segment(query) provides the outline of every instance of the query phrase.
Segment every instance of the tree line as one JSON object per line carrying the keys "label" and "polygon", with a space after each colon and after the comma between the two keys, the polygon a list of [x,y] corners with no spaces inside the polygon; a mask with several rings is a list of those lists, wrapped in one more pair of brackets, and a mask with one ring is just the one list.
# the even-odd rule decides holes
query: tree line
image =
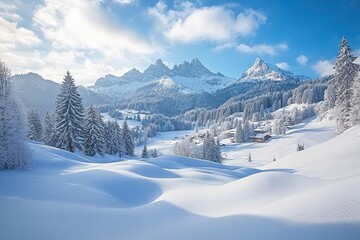
{"label": "tree line", "polygon": [[86,111],[83,107],[82,100],[75,84],[73,77],[67,72],[61,85],[61,90],[57,97],[55,109],[53,113],[46,113],[43,129],[39,115],[35,110],[30,110],[28,114],[28,126],[27,137],[32,140],[38,141],[42,141],[47,145],[59,148],[71,152],[75,152],[76,150],[83,151],[85,155],[92,156],[98,154],[102,156],[105,154],[124,156],[125,155],[134,156],[134,152],[135,146],[127,123],[125,120],[121,128],[116,121],[112,122],[110,121],[104,122],[101,117],[100,113],[91,105]]}

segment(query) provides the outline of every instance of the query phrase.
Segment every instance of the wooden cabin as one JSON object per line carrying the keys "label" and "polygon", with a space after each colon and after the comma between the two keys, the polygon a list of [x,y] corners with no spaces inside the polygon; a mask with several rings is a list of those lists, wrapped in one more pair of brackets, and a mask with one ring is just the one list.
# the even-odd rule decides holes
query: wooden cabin
{"label": "wooden cabin", "polygon": [[253,137],[253,142],[255,142],[262,143],[271,139],[271,136],[268,134],[258,134]]}

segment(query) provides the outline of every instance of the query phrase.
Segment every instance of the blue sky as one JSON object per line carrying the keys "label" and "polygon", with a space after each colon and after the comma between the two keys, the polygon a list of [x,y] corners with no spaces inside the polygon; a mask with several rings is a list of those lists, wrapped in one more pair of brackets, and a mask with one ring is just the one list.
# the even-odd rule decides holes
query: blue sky
{"label": "blue sky", "polygon": [[107,74],[121,75],[134,67],[142,71],[159,57],[170,67],[185,60],[189,61],[197,56],[212,72],[220,72],[228,76],[239,78],[258,56],[270,63],[277,65],[296,74],[304,74],[314,77],[331,73],[333,63],[338,51],[338,45],[342,36],[346,36],[355,54],[360,55],[360,30],[359,26],[360,0],[294,0],[290,1],[282,0],[212,1],[208,0],[186,1],[99,0],[0,0],[0,59],[6,62],[14,74],[19,73],[36,72],[49,79],[60,82],[66,70],[70,69],[78,84],[90,85],[98,78]]}

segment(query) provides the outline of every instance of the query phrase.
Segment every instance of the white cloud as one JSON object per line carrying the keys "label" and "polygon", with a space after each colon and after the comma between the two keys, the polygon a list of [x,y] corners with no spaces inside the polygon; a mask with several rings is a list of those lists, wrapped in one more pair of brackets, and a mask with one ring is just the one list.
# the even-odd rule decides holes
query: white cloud
{"label": "white cloud", "polygon": [[140,38],[132,31],[123,27],[117,23],[117,19],[108,11],[103,10],[100,6],[100,0],[91,0],[93,1],[79,0],[76,1],[70,0],[59,1],[55,0],[45,0],[45,4],[35,12],[33,19],[46,39],[52,42],[52,46],[56,48],[63,49],[69,48],[76,49],[86,49],[100,51],[105,51],[110,49],[115,53],[121,53],[152,54],[158,50],[156,46]]}
{"label": "white cloud", "polygon": [[173,41],[186,43],[206,40],[218,42],[223,42],[228,41],[238,36],[254,35],[260,25],[266,23],[266,16],[259,12],[251,9],[248,9],[236,16],[232,10],[228,9],[224,6],[200,7],[195,7],[195,5],[189,2],[182,3],[174,10],[168,10],[166,5],[163,1],[159,1],[154,8],[149,8],[148,12],[155,20],[158,31],[163,33],[165,37]]}
{"label": "white cloud", "polygon": [[315,65],[312,66],[316,73],[320,75],[321,77],[333,74],[335,72],[334,70],[334,66],[330,61],[326,60],[318,60]]}
{"label": "white cloud", "polygon": [[18,21],[22,19],[15,11],[17,10],[17,6],[12,4],[7,4],[3,2],[0,2],[0,16],[8,20],[13,21]]}
{"label": "white cloud", "polygon": [[129,5],[137,3],[137,0],[112,0],[115,2],[122,5]]}
{"label": "white cloud", "polygon": [[[34,31],[21,27],[5,19],[0,16],[0,44],[1,58],[12,70],[12,74],[25,73],[30,71],[39,73],[45,78],[60,82],[66,71],[70,70],[78,84],[91,85],[98,78],[108,74],[121,75],[135,66],[140,67],[148,63],[148,56],[159,53],[160,48],[148,41],[141,38],[134,32],[120,25],[110,9],[102,9],[100,5],[102,0],[79,0],[75,1],[69,0],[60,1],[54,0],[45,0],[44,4],[35,10],[33,18],[34,26]],[[41,41],[35,33],[35,29],[41,38]]]}
{"label": "white cloud", "polygon": [[250,54],[267,55],[273,56],[278,54],[279,52],[284,51],[288,49],[288,47],[285,43],[281,43],[281,44],[274,45],[264,44],[259,44],[251,46],[250,46],[246,44],[239,44],[236,49],[241,52]]}
{"label": "white cloud", "polygon": [[278,62],[280,63],[276,63],[276,66],[284,70],[289,70],[290,69],[290,65],[288,63],[284,62]]}
{"label": "white cloud", "polygon": [[225,43],[218,45],[212,49],[212,50],[216,52],[220,52],[226,49],[230,49],[236,47],[236,44],[232,42],[229,42]]}
{"label": "white cloud", "polygon": [[17,47],[29,47],[34,46],[40,44],[41,40],[36,36],[34,32],[26,28],[20,27],[18,27],[16,23],[13,23],[8,21],[1,17],[0,18],[0,43],[1,49],[13,49]]}
{"label": "white cloud", "polygon": [[299,55],[296,59],[297,62],[302,65],[306,65],[308,61],[308,57],[304,55]]}

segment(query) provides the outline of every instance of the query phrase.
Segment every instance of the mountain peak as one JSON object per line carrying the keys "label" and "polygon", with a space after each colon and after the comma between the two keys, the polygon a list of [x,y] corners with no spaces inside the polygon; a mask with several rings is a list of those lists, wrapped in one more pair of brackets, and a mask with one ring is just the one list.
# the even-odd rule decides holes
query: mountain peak
{"label": "mountain peak", "polygon": [[199,59],[195,58],[190,62],[190,63],[186,61],[182,61],[184,62],[178,65],[175,65],[173,69],[173,73],[176,75],[187,77],[195,78],[199,78],[205,76],[213,76],[217,75],[215,74],[210,71],[201,63]]}
{"label": "mountain peak", "polygon": [[241,79],[248,80],[269,80],[280,81],[292,78],[294,78],[294,76],[292,73],[279,68],[279,67],[266,63],[265,61],[259,58],[256,58],[253,65],[245,72],[241,78]]}
{"label": "mountain peak", "polygon": [[191,61],[191,65],[198,65],[198,64],[202,65],[202,64],[198,58],[195,58]]}
{"label": "mountain peak", "polygon": [[164,76],[170,76],[171,74],[171,70],[165,65],[161,59],[156,59],[158,60],[154,63],[156,64],[151,64],[143,73],[146,78],[155,79],[153,78],[158,78]]}
{"label": "mountain peak", "polygon": [[165,65],[161,59],[159,59],[161,58],[157,59],[154,65],[155,66],[160,66]]}

